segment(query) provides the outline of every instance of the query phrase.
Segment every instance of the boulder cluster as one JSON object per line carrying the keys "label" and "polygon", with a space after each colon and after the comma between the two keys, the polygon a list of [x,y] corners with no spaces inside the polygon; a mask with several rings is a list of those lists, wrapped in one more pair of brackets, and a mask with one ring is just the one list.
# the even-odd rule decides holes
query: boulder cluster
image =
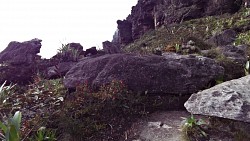
{"label": "boulder cluster", "polygon": [[[171,46],[171,52],[161,53],[157,55],[153,54],[146,55],[131,53],[124,53],[121,48],[122,45],[126,45],[141,37],[146,32],[157,28],[160,26],[168,26],[180,23],[187,20],[226,13],[236,13],[244,3],[248,4],[248,0],[153,0],[139,0],[137,5],[132,8],[132,13],[124,20],[117,20],[118,29],[112,42],[108,41],[103,42],[103,50],[100,51],[93,47],[84,51],[82,46],[78,43],[70,43],[63,46],[55,56],[50,59],[42,59],[38,54],[42,45],[42,40],[36,38],[29,41],[19,42],[10,42],[8,46],[0,54],[0,83],[13,83],[21,85],[25,85],[31,83],[35,75],[41,75],[47,79],[63,78],[65,87],[70,88],[74,88],[87,82],[94,90],[98,90],[102,86],[108,84],[114,80],[120,80],[127,86],[129,91],[142,94],[148,93],[154,95],[192,95],[185,105],[188,111],[194,114],[200,114],[220,117],[243,121],[250,122],[250,97],[249,93],[250,79],[249,75],[242,78],[245,74],[244,68],[247,61],[247,51],[248,46],[244,45],[236,46],[232,44],[236,37],[236,31],[232,29],[227,30],[215,35],[208,40],[215,49],[227,59],[232,60],[228,62],[219,62],[210,56],[211,52],[204,50],[196,50],[196,46],[194,41],[189,41],[182,46],[185,51],[185,55],[177,53],[175,47]],[[228,82],[216,85],[222,76]],[[204,56],[196,55],[197,51]]]}

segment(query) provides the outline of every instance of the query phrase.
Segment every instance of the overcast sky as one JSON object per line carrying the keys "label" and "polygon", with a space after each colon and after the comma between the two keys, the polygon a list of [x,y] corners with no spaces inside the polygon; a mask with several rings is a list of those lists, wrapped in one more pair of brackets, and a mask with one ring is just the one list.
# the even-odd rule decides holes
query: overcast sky
{"label": "overcast sky", "polygon": [[101,48],[101,42],[108,40],[112,40],[112,37],[117,27],[116,21],[119,19],[125,19],[131,12],[131,7],[137,3],[137,0],[0,0],[0,51],[6,48],[10,41],[26,41],[35,38],[43,39],[42,46],[40,54],[44,57],[48,58],[56,54],[57,49],[61,47],[61,43],[77,42],[82,44],[85,49],[94,46]]}

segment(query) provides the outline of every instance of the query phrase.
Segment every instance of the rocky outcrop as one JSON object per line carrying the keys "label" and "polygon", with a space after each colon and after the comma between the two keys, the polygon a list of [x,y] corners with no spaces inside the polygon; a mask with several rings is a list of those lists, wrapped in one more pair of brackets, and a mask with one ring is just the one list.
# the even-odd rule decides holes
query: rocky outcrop
{"label": "rocky outcrop", "polygon": [[137,92],[146,92],[156,94],[191,94],[199,90],[204,88],[210,81],[216,79],[218,76],[223,74],[223,68],[216,64],[214,60],[208,58],[197,56],[178,55],[173,53],[168,54],[163,54],[163,56],[152,55],[144,56],[140,56],[133,54],[117,54],[105,55],[98,57],[89,59],[85,59],[80,62],[73,67],[65,76],[64,83],[67,88],[73,88],[77,86],[87,82],[94,89],[109,83],[113,80],[122,80],[128,87],[128,89]]}
{"label": "rocky outcrop", "polygon": [[186,109],[191,113],[194,114],[198,114],[212,116],[225,118],[242,121],[246,122],[250,122],[250,94],[249,96],[250,90],[250,75],[238,79],[232,80],[231,80],[215,86],[209,89],[193,94],[185,104]]}
{"label": "rocky outcrop", "polygon": [[62,78],[76,63],[77,62],[62,62],[60,63],[59,63],[53,66],[47,68],[45,73],[47,74],[44,74],[44,77],[50,79]]}
{"label": "rocky outcrop", "polygon": [[138,38],[143,35],[147,31],[156,28],[163,25],[167,26],[171,24],[178,23],[188,20],[203,17],[203,16],[220,15],[224,13],[233,13],[239,10],[243,0],[139,0],[136,6],[132,7],[131,13],[126,19],[122,21],[118,20],[118,26],[120,42],[122,44],[127,44]]}
{"label": "rocky outcrop", "polygon": [[216,47],[218,46],[222,46],[229,45],[233,43],[237,37],[237,32],[231,29],[228,29],[222,32],[223,33],[218,33],[210,38],[210,39],[207,40],[208,43]]}
{"label": "rocky outcrop", "polygon": [[226,45],[228,46],[224,46],[218,47],[221,53],[224,57],[223,56],[220,60],[219,58],[220,65],[224,67],[225,71],[224,76],[224,81],[226,81],[239,78],[245,76],[245,65],[247,61],[247,53],[246,51],[248,47],[245,45],[236,46],[230,45]]}
{"label": "rocky outcrop", "polygon": [[121,53],[122,52],[120,47],[118,43],[107,41],[106,41],[102,43],[103,45],[103,49],[106,54],[110,54]]}
{"label": "rocky outcrop", "polygon": [[40,52],[41,45],[41,41],[43,40],[37,39],[31,39],[33,40],[22,42],[15,42],[17,41],[10,42],[6,49],[1,52],[0,55],[0,63],[1,61],[0,70],[0,84],[7,80],[7,83],[15,83],[20,84],[22,85],[27,84],[32,81],[32,77],[37,73],[37,62],[40,58],[41,57],[36,54]]}
{"label": "rocky outcrop", "polygon": [[6,49],[3,50],[0,54],[0,63],[4,63],[3,62],[10,64],[17,65],[21,64],[25,64],[29,65],[34,63],[36,57],[40,57],[36,54],[40,53],[41,43],[42,40],[36,38],[29,41],[22,42],[18,42],[14,41],[9,43]]}

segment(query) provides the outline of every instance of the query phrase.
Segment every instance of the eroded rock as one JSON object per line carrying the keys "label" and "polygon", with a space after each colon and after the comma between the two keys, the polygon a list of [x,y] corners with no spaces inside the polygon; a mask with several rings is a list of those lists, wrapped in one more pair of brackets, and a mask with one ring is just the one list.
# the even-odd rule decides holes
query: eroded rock
{"label": "eroded rock", "polygon": [[223,68],[216,64],[214,60],[208,58],[197,56],[179,55],[173,53],[169,54],[165,54],[162,56],[153,55],[141,56],[133,54],[117,54],[105,55],[95,58],[85,59],[80,62],[73,67],[66,75],[64,81],[65,87],[72,88],[87,82],[91,86],[94,88],[98,88],[101,86],[109,83],[113,80],[122,80],[127,87],[128,85],[128,89],[137,92],[145,92],[157,94],[190,94],[204,88],[210,81],[216,79],[218,76],[223,74]]}
{"label": "eroded rock", "polygon": [[242,121],[246,122],[250,122],[250,75],[238,79],[232,80],[231,80],[215,86],[209,89],[193,94],[185,104],[184,104],[186,108],[190,113],[194,114],[198,114],[212,116],[225,118]]}

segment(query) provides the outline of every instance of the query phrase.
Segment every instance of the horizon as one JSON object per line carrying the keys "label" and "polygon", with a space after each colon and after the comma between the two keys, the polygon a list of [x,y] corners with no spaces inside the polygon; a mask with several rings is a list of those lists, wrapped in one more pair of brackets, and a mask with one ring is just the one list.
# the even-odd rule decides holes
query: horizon
{"label": "horizon", "polygon": [[7,0],[9,1],[0,2],[0,20],[1,18],[0,27],[0,51],[5,49],[11,41],[16,41],[21,42],[30,40],[34,38],[42,39],[42,47],[39,54],[44,58],[49,58],[56,54],[61,45],[73,42],[81,44],[85,50],[91,47],[95,46],[99,49],[102,49],[102,42],[107,40],[111,41],[114,34],[117,28],[117,24],[116,21],[125,19],[131,12],[131,7],[137,4],[137,0],[105,0],[107,1],[90,0],[83,2],[79,0],[49,1],[47,0]]}

